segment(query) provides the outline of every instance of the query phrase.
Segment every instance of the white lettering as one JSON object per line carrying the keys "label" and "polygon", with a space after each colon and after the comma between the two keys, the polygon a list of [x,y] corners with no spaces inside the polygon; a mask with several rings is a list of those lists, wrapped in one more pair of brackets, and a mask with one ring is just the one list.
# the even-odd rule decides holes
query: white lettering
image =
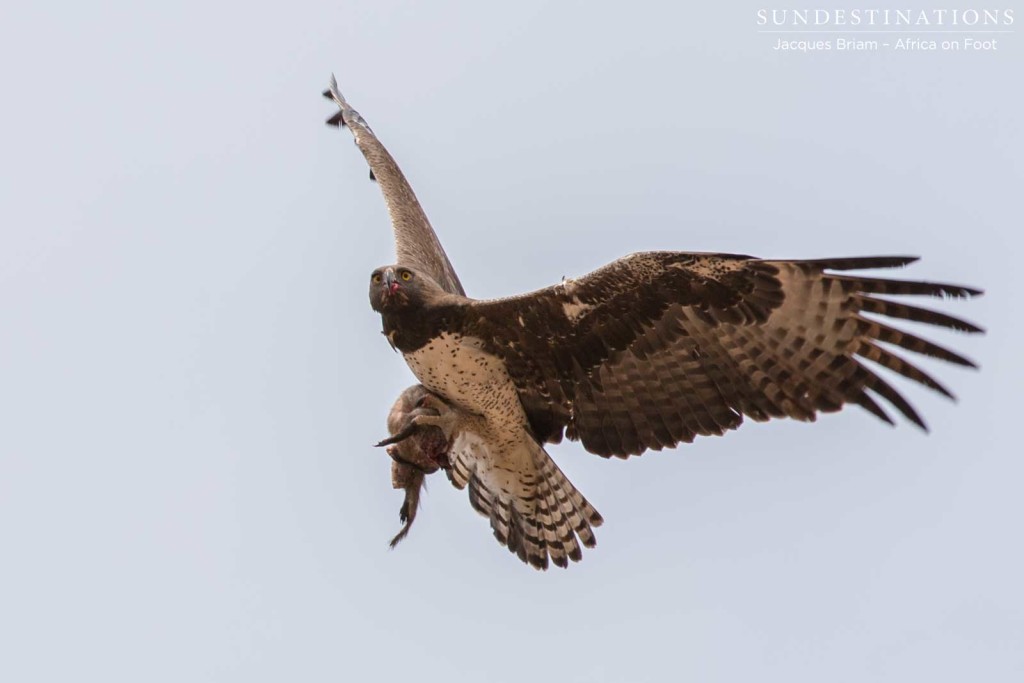
{"label": "white lettering", "polygon": [[836,40],[836,47],[837,51],[877,51],[879,46],[877,41],[871,40],[855,40],[840,38]]}
{"label": "white lettering", "polygon": [[832,49],[831,41],[820,41],[790,40],[778,39],[772,49],[778,51],[799,51],[803,52],[818,51],[826,51]]}
{"label": "white lettering", "polygon": [[998,49],[996,40],[979,40],[972,38],[964,38],[964,50],[987,51],[997,51]]}

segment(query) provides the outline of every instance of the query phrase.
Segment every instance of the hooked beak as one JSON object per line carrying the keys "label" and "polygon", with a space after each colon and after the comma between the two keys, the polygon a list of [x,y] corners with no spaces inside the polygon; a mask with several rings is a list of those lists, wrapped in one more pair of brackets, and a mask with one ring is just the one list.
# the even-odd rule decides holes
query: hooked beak
{"label": "hooked beak", "polygon": [[400,287],[393,271],[389,270],[384,273],[384,280],[383,287],[386,294],[394,294]]}

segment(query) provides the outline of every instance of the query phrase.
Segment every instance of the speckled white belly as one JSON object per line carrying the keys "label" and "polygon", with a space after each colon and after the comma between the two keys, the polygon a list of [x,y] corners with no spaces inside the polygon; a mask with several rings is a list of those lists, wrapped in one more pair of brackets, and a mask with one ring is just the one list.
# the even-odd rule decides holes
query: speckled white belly
{"label": "speckled white belly", "polygon": [[463,409],[496,420],[500,423],[522,425],[526,423],[526,418],[515,387],[501,360],[481,349],[479,340],[455,335],[444,334],[417,351],[403,354],[408,365],[420,382],[430,390]]}

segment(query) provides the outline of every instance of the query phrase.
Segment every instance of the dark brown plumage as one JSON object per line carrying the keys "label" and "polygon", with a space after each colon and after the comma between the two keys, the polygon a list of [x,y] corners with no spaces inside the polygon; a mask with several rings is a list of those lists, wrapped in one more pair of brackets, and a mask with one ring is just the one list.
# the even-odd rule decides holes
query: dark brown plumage
{"label": "dark brown plumage", "polygon": [[745,415],[759,421],[782,416],[811,421],[818,412],[832,412],[849,402],[861,406],[887,422],[893,422],[875,399],[882,398],[922,429],[926,424],[902,395],[858,359],[867,359],[947,396],[952,394],[929,375],[879,342],[973,368],[973,362],[956,353],[864,314],[922,322],[967,332],[981,331],[977,326],[945,314],[886,299],[884,295],[974,296],[980,291],[955,285],[849,276],[826,271],[902,266],[915,260],[907,257],[876,257],[805,261],[775,261],[734,255],[654,252],[630,255],[581,278],[521,296],[491,301],[476,301],[442,292],[425,277],[416,282],[418,295],[410,305],[383,312],[385,332],[401,352],[412,353],[443,333],[476,340],[484,351],[500,359],[517,390],[534,435],[541,441],[559,441],[564,433],[595,454],[624,457],[692,441],[698,435],[721,434],[740,425]]}
{"label": "dark brown plumage", "polygon": [[[468,488],[471,505],[490,519],[495,536],[524,561],[540,568],[579,559],[579,544],[592,545],[600,517],[551,461],[542,445],[569,436],[594,454],[624,458],[737,428],[747,416],[759,421],[784,417],[807,421],[854,403],[891,424],[884,402],[924,430],[925,422],[907,400],[863,361],[867,360],[950,398],[948,389],[900,354],[905,350],[973,368],[975,363],[955,352],[891,325],[903,320],[972,333],[981,328],[953,316],[891,298],[909,296],[963,298],[982,294],[979,290],[956,285],[849,275],[847,271],[904,267],[913,257],[861,257],[809,260],[778,260],[728,254],[669,252],[638,253],[619,259],[583,277],[520,296],[482,302],[466,297],[446,255],[398,167],[358,114],[343,100],[333,81],[328,94],[341,109],[328,123],[349,126],[383,190],[394,227],[398,264],[373,271],[369,291],[371,306],[382,315],[383,331],[422,383],[426,397],[446,407],[422,423],[444,426],[453,484]],[[429,448],[411,440],[412,460],[428,456]]]}

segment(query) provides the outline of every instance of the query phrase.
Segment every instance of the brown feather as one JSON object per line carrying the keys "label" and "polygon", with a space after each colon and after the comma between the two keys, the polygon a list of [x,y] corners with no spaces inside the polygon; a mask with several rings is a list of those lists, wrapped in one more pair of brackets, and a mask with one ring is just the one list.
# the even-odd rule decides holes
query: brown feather
{"label": "brown feather", "polygon": [[925,372],[877,344],[882,342],[972,368],[973,362],[957,353],[915,335],[864,317],[862,313],[929,324],[969,332],[981,331],[977,326],[949,315],[873,296],[926,295],[945,297],[975,296],[981,291],[957,285],[828,274],[826,270],[899,267],[914,261],[913,257],[865,257],[795,261],[764,261],[737,255],[652,252],[627,256],[582,278],[518,297],[470,303],[457,331],[483,340],[488,351],[503,358],[538,438],[555,441],[565,433],[599,455],[623,457],[691,441],[698,435],[721,434],[740,425],[744,415],[760,421],[783,416],[811,422],[819,412],[834,412],[847,403],[859,405],[886,422],[891,420],[867,392],[878,394],[921,428],[925,422],[896,389],[857,362],[859,355],[949,397],[951,392]]}
{"label": "brown feather", "polygon": [[420,203],[397,163],[359,113],[352,108],[342,95],[333,76],[324,96],[335,101],[340,111],[327,120],[327,125],[348,127],[370,168],[369,178],[378,183],[384,198],[393,228],[398,263],[414,267],[427,273],[445,290],[454,294],[464,294],[463,288]]}

